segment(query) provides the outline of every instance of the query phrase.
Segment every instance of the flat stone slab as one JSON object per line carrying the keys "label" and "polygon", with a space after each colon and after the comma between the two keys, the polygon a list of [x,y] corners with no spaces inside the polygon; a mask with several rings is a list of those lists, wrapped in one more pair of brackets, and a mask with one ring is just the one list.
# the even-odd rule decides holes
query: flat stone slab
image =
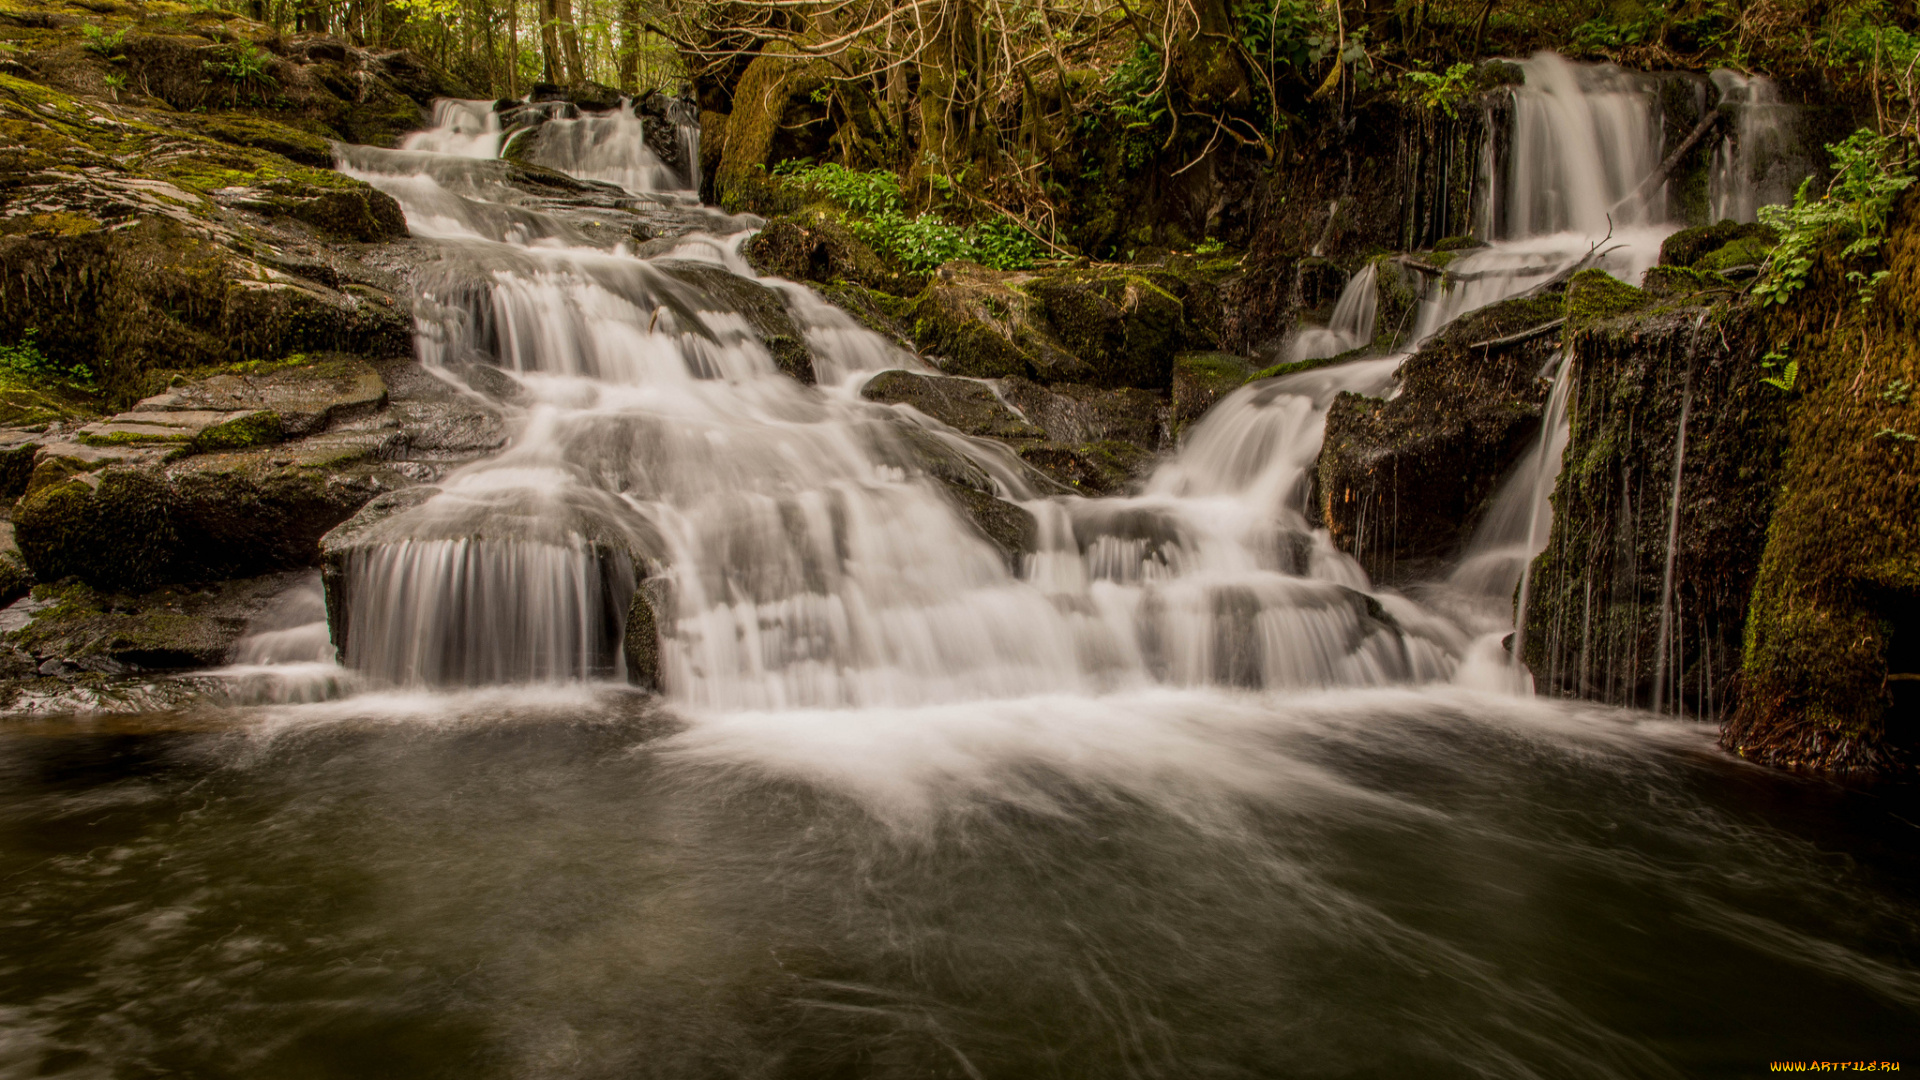
{"label": "flat stone slab", "polygon": [[384,407],[389,392],[385,382],[371,366],[356,359],[331,359],[250,374],[228,374],[215,376],[144,399],[135,406],[138,413],[186,415],[209,411],[233,414],[266,409],[279,415],[290,438],[315,433],[332,424],[365,415]]}

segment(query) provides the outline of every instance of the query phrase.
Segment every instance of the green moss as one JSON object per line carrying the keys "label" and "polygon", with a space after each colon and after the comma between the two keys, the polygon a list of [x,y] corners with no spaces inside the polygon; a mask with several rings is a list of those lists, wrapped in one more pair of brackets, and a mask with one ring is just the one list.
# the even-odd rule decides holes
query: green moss
{"label": "green moss", "polygon": [[80,434],[77,440],[84,445],[98,447],[118,447],[172,444],[188,442],[188,437],[184,434],[167,434],[124,432],[111,432],[104,434]]}
{"label": "green moss", "polygon": [[197,453],[204,453],[241,449],[276,443],[284,439],[285,431],[282,416],[270,410],[261,410],[204,429],[189,442],[189,449]]}
{"label": "green moss", "polygon": [[1668,237],[1662,244],[1659,264],[1663,266],[1693,267],[1704,257],[1740,240],[1752,239],[1769,248],[1778,241],[1777,234],[1765,226],[1751,223],[1738,223],[1729,219],[1713,224],[1681,230]]}
{"label": "green moss", "polygon": [[1737,239],[1699,258],[1693,265],[1696,270],[1717,272],[1743,266],[1756,267],[1765,262],[1774,245],[1762,237],[1749,235]]}
{"label": "green moss", "polygon": [[1639,310],[1648,304],[1650,298],[1644,291],[1623,282],[1602,270],[1590,269],[1576,274],[1569,283],[1565,304],[1566,314],[1572,324],[1577,326]]}

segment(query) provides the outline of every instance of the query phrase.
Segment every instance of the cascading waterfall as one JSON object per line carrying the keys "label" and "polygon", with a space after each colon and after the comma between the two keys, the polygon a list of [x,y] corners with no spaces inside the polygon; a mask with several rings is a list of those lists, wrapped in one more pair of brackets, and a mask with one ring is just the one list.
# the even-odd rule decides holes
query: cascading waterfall
{"label": "cascading waterfall", "polygon": [[1288,349],[1288,360],[1294,362],[1332,357],[1364,345],[1373,339],[1378,307],[1377,266],[1370,262],[1352,277],[1339,298],[1326,327],[1303,327],[1296,334]]}
{"label": "cascading waterfall", "polygon": [[432,127],[409,135],[401,143],[401,149],[468,158],[488,159],[500,156],[504,131],[500,116],[491,100],[440,99],[434,103]]}
{"label": "cascading waterfall", "polygon": [[1756,221],[1759,206],[1789,204],[1800,183],[1814,172],[1799,135],[1800,109],[1781,100],[1776,85],[1768,78],[1719,69],[1710,76],[1720,93],[1720,107],[1731,119],[1715,149],[1709,175],[1709,203],[1712,220]]}
{"label": "cascading waterfall", "polygon": [[1658,103],[1651,80],[1610,65],[1577,66],[1556,55],[1544,52],[1521,63],[1527,81],[1515,90],[1513,131],[1508,181],[1504,189],[1506,216],[1503,238],[1514,239],[1571,232],[1597,239],[1624,229],[1661,223],[1665,217],[1664,187],[1645,193],[1640,188],[1661,164],[1662,135]]}
{"label": "cascading waterfall", "polygon": [[[422,363],[454,380],[467,364],[498,366],[523,384],[517,436],[505,453],[447,476],[430,499],[383,522],[346,562],[345,660],[381,681],[433,685],[617,676],[626,600],[640,578],[660,633],[660,674],[671,697],[691,706],[738,709],[898,705],[1163,684],[1307,687],[1443,680],[1484,630],[1374,587],[1306,518],[1307,488],[1332,398],[1343,390],[1383,392],[1403,356],[1357,361],[1253,385],[1222,401],[1135,497],[1061,498],[1008,452],[858,396],[858,385],[879,369],[922,365],[797,285],[755,279],[738,252],[742,225],[689,209],[672,253],[647,259],[589,244],[559,212],[518,197],[481,162],[432,148],[457,145],[449,132],[418,140],[407,153],[343,149],[343,167],[396,196],[418,233],[443,240],[442,258],[417,276],[417,346]],[[1535,57],[1517,99],[1507,239],[1457,258],[1418,310],[1415,342],[1464,312],[1518,293],[1582,260],[1636,277],[1658,242],[1658,193],[1634,195],[1659,153],[1657,115],[1623,75]],[[642,120],[626,112],[546,121],[533,159],[666,206],[685,197],[658,190],[680,181],[646,146]],[[1017,572],[966,523],[923,466],[929,452],[964,458],[1038,519],[1040,545]],[[822,389],[808,389],[782,374],[739,310],[738,289],[776,289],[807,340]],[[1377,302],[1369,267],[1348,284],[1329,327],[1300,335],[1299,357],[1337,355],[1371,339]],[[1556,443],[1544,437],[1525,489],[1531,499],[1557,469]],[[1607,211],[1625,197],[1631,233],[1602,249]],[[1630,148],[1627,162],[1608,160],[1606,141]],[[469,110],[447,108],[441,116],[470,127]]]}

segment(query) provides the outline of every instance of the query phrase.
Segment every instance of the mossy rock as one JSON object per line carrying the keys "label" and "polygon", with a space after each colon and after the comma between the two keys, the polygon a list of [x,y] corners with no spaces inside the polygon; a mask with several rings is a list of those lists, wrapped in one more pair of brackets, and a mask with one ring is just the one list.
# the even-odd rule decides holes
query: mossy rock
{"label": "mossy rock", "polygon": [[1602,270],[1588,269],[1574,275],[1568,285],[1565,302],[1566,317],[1577,326],[1634,312],[1647,306],[1653,300],[1645,291],[1623,282]]}
{"label": "mossy rock", "polygon": [[96,589],[76,580],[34,587],[35,597],[49,604],[25,627],[11,636],[9,643],[41,660],[58,660],[71,669],[116,674],[149,670],[171,670],[212,667],[230,660],[235,642],[245,634],[253,617],[266,610],[291,583],[284,574],[269,577],[232,580],[209,585],[171,586],[128,592]]}
{"label": "mossy rock", "polygon": [[188,441],[188,449],[195,453],[208,453],[226,450],[238,450],[280,442],[286,435],[285,425],[280,414],[267,410],[260,410],[204,429]]}
{"label": "mossy rock", "polygon": [[923,281],[899,273],[853,235],[837,215],[822,208],[772,220],[743,246],[743,254],[758,273],[805,282],[845,282],[886,292],[903,293],[919,286]]}
{"label": "mossy rock", "polygon": [[330,169],[333,164],[332,144],[328,138],[263,117],[238,114],[214,114],[194,118],[192,122],[199,132],[211,138],[233,145],[268,151],[302,165],[320,169]]}
{"label": "mossy rock", "polygon": [[1021,447],[1018,455],[1026,462],[1073,491],[1089,497],[1104,497],[1123,494],[1148,473],[1155,459],[1152,452],[1133,443],[1117,441],[1104,441],[1077,446],[1049,444]]}
{"label": "mossy rock", "polygon": [[1038,521],[1030,512],[1021,507],[969,486],[948,483],[945,487],[960,509],[964,517],[1007,561],[1010,571],[1017,574],[1021,569],[1024,558],[1037,550]]}
{"label": "mossy rock", "polygon": [[1764,236],[1748,235],[1736,239],[1701,257],[1693,264],[1693,268],[1701,271],[1721,273],[1739,268],[1756,268],[1765,263],[1775,245]]}
{"label": "mossy rock", "polygon": [[168,469],[113,466],[35,487],[14,509],[15,536],[24,560],[39,580],[75,578],[106,590],[144,589],[170,582],[225,579],[317,564],[319,537],[351,515],[378,491],[367,465],[327,469],[277,466],[260,451],[205,455]]}
{"label": "mossy rock", "polygon": [[916,344],[948,373],[977,378],[1000,378],[1017,375],[1040,378],[1043,372],[1086,381],[1094,370],[1052,338],[1036,301],[1011,283],[1015,277],[967,264],[947,264],[914,301],[909,311],[909,331]]}
{"label": "mossy rock", "polygon": [[1685,229],[1671,235],[1662,243],[1659,266],[1694,267],[1705,257],[1738,241],[1747,240],[1755,241],[1765,248],[1770,248],[1778,242],[1778,235],[1766,226],[1755,223],[1740,223],[1727,219],[1717,223]]}
{"label": "mossy rock", "polygon": [[1183,306],[1178,298],[1144,274],[1070,270],[1037,276],[1022,288],[1037,300],[1054,339],[1093,370],[1092,378],[1073,379],[1110,387],[1166,388],[1171,384],[1173,356],[1190,344]]}
{"label": "mossy rock", "polygon": [[1171,386],[1171,421],[1176,434],[1195,422],[1218,401],[1253,378],[1252,364],[1244,358],[1229,353],[1205,352],[1181,354],[1175,358]]}

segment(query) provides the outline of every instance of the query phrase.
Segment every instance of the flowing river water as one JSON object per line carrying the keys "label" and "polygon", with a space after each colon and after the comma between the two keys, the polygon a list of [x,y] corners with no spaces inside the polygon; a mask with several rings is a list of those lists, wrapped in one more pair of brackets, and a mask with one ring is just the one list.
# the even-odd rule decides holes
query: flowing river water
{"label": "flowing river water", "polygon": [[[372,529],[344,567],[345,666],[333,662],[317,590],[300,590],[244,644],[229,680],[269,691],[161,714],[15,721],[0,734],[0,1075],[599,1077],[1633,1077],[1750,1076],[1775,1059],[1894,1059],[1920,1047],[1920,809],[1905,788],[1859,790],[1765,772],[1724,758],[1705,725],[1534,697],[1501,646],[1564,442],[1565,393],[1454,574],[1411,596],[1377,587],[1308,520],[1304,491],[1334,394],[1388,391],[1401,355],[1366,358],[1248,387],[1223,401],[1132,497],[1092,500],[1057,494],[1006,451],[857,395],[874,371],[928,366],[793,284],[771,281],[816,355],[817,389],[783,375],[728,296],[749,227],[678,195],[635,115],[548,119],[533,159],[623,189],[677,235],[643,246],[595,243],[590,213],[538,203],[499,180],[500,124],[485,103],[451,103],[400,151],[342,148],[342,167],[392,193],[442,257],[416,273],[420,360],[453,382],[478,363],[509,373],[519,387],[513,443]],[[1518,94],[1498,242],[1455,261],[1462,284],[1424,301],[1411,340],[1588,258],[1634,281],[1666,233],[1656,95],[1630,75],[1538,57]],[[929,444],[960,456],[1039,520],[1040,550],[1011,569],[914,465]],[[664,694],[621,686],[624,599],[646,577],[658,598]],[[1370,340],[1374,306],[1356,292],[1295,354],[1324,355]]]}

